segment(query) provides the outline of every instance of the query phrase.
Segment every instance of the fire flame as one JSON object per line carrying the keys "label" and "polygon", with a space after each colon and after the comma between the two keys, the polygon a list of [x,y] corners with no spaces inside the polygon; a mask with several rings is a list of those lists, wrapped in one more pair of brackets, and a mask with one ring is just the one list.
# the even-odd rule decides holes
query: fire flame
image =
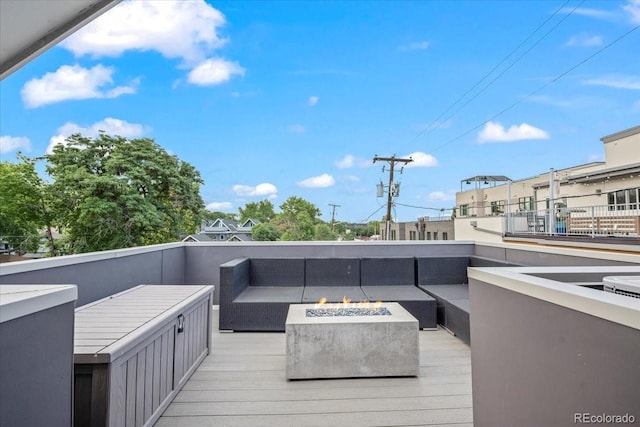
{"label": "fire flame", "polygon": [[319,303],[316,303],[314,308],[317,309],[319,308],[326,303],[327,299],[326,297],[322,297],[318,302]]}
{"label": "fire flame", "polygon": [[382,306],[382,301],[379,300],[374,303],[367,300],[364,300],[357,303],[352,303],[352,300],[344,296],[341,303],[337,303],[331,304],[327,304],[327,298],[323,297],[315,304],[314,309],[325,308],[331,310],[336,310],[349,308],[370,309],[376,309]]}

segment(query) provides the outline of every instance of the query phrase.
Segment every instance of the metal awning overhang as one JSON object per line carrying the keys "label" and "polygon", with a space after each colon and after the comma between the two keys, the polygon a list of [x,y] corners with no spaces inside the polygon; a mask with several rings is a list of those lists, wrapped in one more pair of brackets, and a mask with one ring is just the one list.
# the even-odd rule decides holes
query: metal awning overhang
{"label": "metal awning overhang", "polygon": [[42,53],[119,3],[121,0],[0,0],[0,81]]}
{"label": "metal awning overhang", "polygon": [[[621,167],[604,169],[567,177],[560,180],[560,184],[581,183],[588,183],[600,181],[604,179],[607,179],[636,174],[640,175],[640,163],[636,163],[620,168]],[[532,185],[533,189],[548,188],[549,186],[549,181],[538,183]]]}

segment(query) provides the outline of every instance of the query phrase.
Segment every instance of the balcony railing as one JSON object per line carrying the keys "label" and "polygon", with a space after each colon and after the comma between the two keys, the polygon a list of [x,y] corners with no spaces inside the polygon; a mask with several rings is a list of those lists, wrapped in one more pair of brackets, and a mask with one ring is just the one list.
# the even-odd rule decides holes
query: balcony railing
{"label": "balcony railing", "polygon": [[636,237],[640,236],[640,209],[615,209],[615,206],[603,205],[605,206],[591,206],[572,208],[558,208],[550,211],[549,209],[541,210],[521,211],[504,215],[504,226],[505,234],[557,235],[604,236],[615,236]]}

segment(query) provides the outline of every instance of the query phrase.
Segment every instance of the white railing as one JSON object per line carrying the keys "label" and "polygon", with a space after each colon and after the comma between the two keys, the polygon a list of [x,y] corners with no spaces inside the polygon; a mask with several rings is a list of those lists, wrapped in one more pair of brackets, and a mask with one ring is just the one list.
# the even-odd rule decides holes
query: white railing
{"label": "white railing", "polygon": [[544,210],[520,211],[504,217],[504,226],[505,234],[575,235],[598,236],[627,236],[636,237],[640,236],[640,208],[619,210],[614,206],[591,206],[571,208],[559,208],[552,211]]}

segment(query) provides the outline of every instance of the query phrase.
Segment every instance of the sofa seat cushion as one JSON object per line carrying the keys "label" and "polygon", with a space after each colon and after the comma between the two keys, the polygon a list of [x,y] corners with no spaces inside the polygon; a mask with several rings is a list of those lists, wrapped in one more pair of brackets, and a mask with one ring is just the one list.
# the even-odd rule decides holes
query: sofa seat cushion
{"label": "sofa seat cushion", "polygon": [[432,297],[415,286],[411,285],[399,286],[393,285],[391,286],[362,286],[363,291],[369,301],[397,302],[404,301],[435,301]]}
{"label": "sofa seat cushion", "polygon": [[469,296],[469,286],[460,284],[461,285],[454,285],[450,284],[448,285],[445,284],[441,285],[420,285],[419,287],[434,297],[441,298],[445,300],[457,300],[464,299],[468,300]]}
{"label": "sofa seat cushion", "polygon": [[301,303],[303,294],[303,286],[248,286],[238,297],[234,299],[233,303]]}
{"label": "sofa seat cushion", "polygon": [[308,287],[308,286],[304,288],[302,303],[317,303],[320,299],[325,298],[330,303],[342,302],[345,297],[353,302],[358,302],[366,300],[366,297],[359,286],[314,286]]}

